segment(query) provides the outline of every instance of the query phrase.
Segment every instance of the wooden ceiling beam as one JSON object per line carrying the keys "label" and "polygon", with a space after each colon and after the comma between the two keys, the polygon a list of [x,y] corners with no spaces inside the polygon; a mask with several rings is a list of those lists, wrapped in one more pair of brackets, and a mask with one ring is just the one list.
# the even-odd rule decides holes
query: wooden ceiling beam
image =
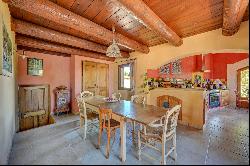
{"label": "wooden ceiling beam", "polygon": [[[106,54],[107,47],[103,45],[99,44],[83,39],[70,35],[40,26],[20,20],[12,18],[12,20],[13,30],[17,33],[30,36],[41,39],[45,40],[62,44],[69,45],[75,47],[81,48],[83,49],[101,53]],[[124,58],[128,58],[129,57],[129,53],[124,51],[121,51],[121,53]]]}
{"label": "wooden ceiling beam", "polygon": [[249,3],[249,0],[224,0],[223,17],[223,23],[222,30],[222,34],[226,36],[230,36],[236,33],[239,29],[244,15]]}
{"label": "wooden ceiling beam", "polygon": [[183,42],[181,38],[170,28],[147,6],[142,0],[111,0],[111,1],[116,3],[120,8],[124,8],[124,7],[133,15],[138,19],[143,22],[147,26],[155,32],[160,36],[166,40],[171,43],[175,46],[179,46],[182,45]]}
{"label": "wooden ceiling beam", "polygon": [[[74,29],[84,34],[83,38],[96,42],[104,43],[108,45],[112,42],[113,38],[113,32],[87,19],[68,10],[48,0],[36,0],[34,3],[34,0],[3,0],[6,2],[12,7],[18,8],[19,10],[27,12],[28,14],[32,14],[36,16],[44,18],[49,21],[52,22]],[[150,48],[136,41],[130,39],[116,32],[116,40],[119,45],[144,53],[148,53]]]}
{"label": "wooden ceiling beam", "polygon": [[99,59],[109,61],[113,61],[116,59],[114,58],[108,57],[103,54],[92,52],[87,51],[80,49],[74,48],[67,46],[62,45],[37,39],[31,38],[17,34],[16,37],[16,43],[18,46],[22,46],[27,47],[39,49],[56,52],[64,53],[73,55],[77,55]]}
{"label": "wooden ceiling beam", "polygon": [[28,51],[32,52],[41,53],[47,54],[61,56],[68,57],[72,56],[70,54],[58,52],[45,50],[41,49],[28,47],[19,45],[17,47],[18,52],[19,50],[22,51]]}

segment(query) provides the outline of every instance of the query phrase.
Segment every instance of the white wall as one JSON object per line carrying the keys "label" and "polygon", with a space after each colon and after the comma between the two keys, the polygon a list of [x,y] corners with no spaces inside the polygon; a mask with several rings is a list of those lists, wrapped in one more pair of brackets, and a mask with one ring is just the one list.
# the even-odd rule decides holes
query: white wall
{"label": "white wall", "polygon": [[247,66],[249,66],[249,58],[245,59],[241,61],[237,62],[233,64],[228,64],[227,67],[227,86],[229,90],[230,96],[230,105],[235,107],[236,105],[236,99],[235,92],[233,91],[237,90],[237,70],[243,68]]}
{"label": "white wall", "polygon": [[[15,131],[15,114],[17,97],[16,94],[16,65],[17,59],[15,53],[13,56],[13,75],[12,77],[8,77],[0,75],[0,165],[3,164],[7,164],[8,160],[8,156],[12,145],[12,141]],[[12,45],[14,49],[15,47],[15,37],[14,32],[11,31],[10,13],[9,12],[8,5],[0,0],[0,63],[2,63],[1,58],[2,60],[2,52],[3,44],[2,25],[3,21],[5,25],[12,41]]]}

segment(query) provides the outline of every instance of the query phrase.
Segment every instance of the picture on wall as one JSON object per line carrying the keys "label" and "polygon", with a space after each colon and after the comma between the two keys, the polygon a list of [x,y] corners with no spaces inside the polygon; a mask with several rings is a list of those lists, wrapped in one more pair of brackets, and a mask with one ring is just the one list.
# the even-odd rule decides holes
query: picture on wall
{"label": "picture on wall", "polygon": [[6,76],[11,77],[12,75],[12,62],[13,64],[12,59],[13,61],[12,55],[13,57],[12,49],[12,45],[11,40],[6,28],[5,24],[3,22],[2,26],[3,24],[3,40],[2,63],[1,65],[2,67],[0,71],[0,74]]}
{"label": "picture on wall", "polygon": [[172,74],[180,74],[181,72],[181,60],[177,60],[173,62],[172,63]]}
{"label": "picture on wall", "polygon": [[170,74],[170,63],[166,64],[160,67],[160,74]]}
{"label": "picture on wall", "polygon": [[43,61],[42,59],[32,58],[27,58],[27,74],[33,76],[42,76],[43,74]]}

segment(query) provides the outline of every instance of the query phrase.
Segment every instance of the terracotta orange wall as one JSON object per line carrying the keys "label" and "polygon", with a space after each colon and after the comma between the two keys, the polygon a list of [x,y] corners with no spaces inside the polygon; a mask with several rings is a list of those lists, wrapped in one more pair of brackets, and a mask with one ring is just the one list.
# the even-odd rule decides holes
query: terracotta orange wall
{"label": "terracotta orange wall", "polygon": [[[227,80],[227,66],[228,64],[232,64],[242,60],[248,58],[248,53],[210,53],[212,54],[207,54],[205,55],[203,60],[205,63],[206,68],[212,71],[208,73],[204,73],[204,78],[209,79],[220,79]],[[192,56],[186,57],[181,59],[181,65],[182,69],[181,74],[175,74],[163,75],[159,76],[159,69],[148,69],[147,72],[147,76],[150,78],[156,78],[161,77],[166,78],[164,77],[173,78],[191,79],[192,77],[192,73],[195,72],[201,71],[202,67],[202,56],[200,55],[194,55]],[[172,65],[171,64],[170,67],[170,71],[172,67]]]}
{"label": "terracotta orange wall", "polygon": [[51,111],[55,110],[54,109],[55,103],[55,96],[53,92],[53,91],[57,86],[64,85],[68,88],[70,89],[70,57],[66,57],[53,55],[45,54],[41,53],[25,52],[25,55],[36,58],[43,59],[43,67],[44,71],[43,76],[33,76],[27,75],[27,59],[23,60],[20,56],[18,62],[18,75],[17,77],[18,81],[17,81],[19,85],[22,84],[29,85],[29,84],[33,85],[44,84],[49,84],[50,86],[51,106]]}
{"label": "terracotta orange wall", "polygon": [[78,112],[77,105],[75,98],[78,94],[79,95],[82,90],[82,61],[91,61],[95,62],[104,63],[109,65],[109,96],[113,91],[113,83],[114,77],[113,79],[114,73],[114,67],[111,65],[113,62],[102,60],[95,59],[81,56],[76,55],[72,55],[70,59],[70,83],[72,90],[72,110],[75,114],[76,113]]}
{"label": "terracotta orange wall", "polygon": [[[181,74],[171,74],[171,72],[167,75],[159,75],[159,69],[151,70],[153,69],[148,69],[147,72],[147,76],[150,78],[156,78],[161,77],[165,78],[166,77],[170,78],[174,78],[191,79],[192,77],[192,73],[201,68],[201,62],[200,62],[196,59],[201,59],[201,57],[199,56],[193,55],[195,56],[191,56],[187,57],[181,59]],[[172,69],[172,65],[170,65],[170,70]]]}
{"label": "terracotta orange wall", "polygon": [[[196,71],[197,69],[197,65],[198,63],[197,58],[199,58],[199,57],[195,55],[193,56],[186,57],[181,59],[181,73],[179,74],[170,74],[166,77],[173,78],[177,78],[188,79],[192,78],[192,73]],[[172,64],[170,68],[172,71]]]}
{"label": "terracotta orange wall", "polygon": [[232,64],[240,61],[249,57],[248,53],[215,53],[217,54],[212,54],[212,58],[211,56],[213,62],[211,66],[212,66],[212,72],[211,79],[222,79],[227,80],[227,66],[228,64]]}

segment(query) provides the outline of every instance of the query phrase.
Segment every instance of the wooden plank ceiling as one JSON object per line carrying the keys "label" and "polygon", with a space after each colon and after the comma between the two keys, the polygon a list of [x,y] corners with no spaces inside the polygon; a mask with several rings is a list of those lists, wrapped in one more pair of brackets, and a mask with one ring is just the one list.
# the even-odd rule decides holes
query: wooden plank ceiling
{"label": "wooden plank ceiling", "polygon": [[[51,0],[49,1],[64,8],[105,28],[111,31],[114,24],[116,32],[126,37],[132,41],[139,43],[137,49],[139,46],[144,53],[148,52],[144,46],[149,47],[169,42],[165,38],[157,33],[155,29],[150,28],[144,21],[136,17],[136,13],[131,12],[131,10],[126,7],[122,8],[117,5],[116,0]],[[224,0],[136,0],[146,4],[146,5],[172,30],[181,38],[187,37],[213,30],[223,27]],[[74,38],[74,40],[80,41],[80,39],[90,40],[94,44],[99,44],[98,49],[102,48],[102,52],[98,52],[103,54],[103,47],[107,47],[110,43],[110,42],[96,40],[93,42],[91,36],[87,36],[80,31],[71,27],[60,24],[40,15],[25,11],[25,9],[22,9],[15,5],[15,0],[6,0],[9,4],[11,15],[16,19],[31,23],[72,36],[79,38],[79,39]],[[131,52],[136,49],[128,47],[124,45],[118,45],[124,53],[124,57],[128,57],[125,52]],[[248,20],[249,11],[248,6],[243,9],[244,14],[242,21]],[[78,45],[67,45],[82,49],[85,47],[83,46],[79,48]],[[48,42],[55,42],[58,44],[63,44],[55,40],[51,40]],[[247,1],[247,2],[243,3],[249,5],[247,0],[236,0],[239,1]],[[48,38],[41,38],[44,40],[48,40]],[[36,38],[35,35],[29,37]],[[47,4],[48,0],[44,0]],[[241,18],[237,19],[241,22]],[[15,29],[15,25],[13,25],[13,29]],[[89,51],[95,51],[93,49]]]}

